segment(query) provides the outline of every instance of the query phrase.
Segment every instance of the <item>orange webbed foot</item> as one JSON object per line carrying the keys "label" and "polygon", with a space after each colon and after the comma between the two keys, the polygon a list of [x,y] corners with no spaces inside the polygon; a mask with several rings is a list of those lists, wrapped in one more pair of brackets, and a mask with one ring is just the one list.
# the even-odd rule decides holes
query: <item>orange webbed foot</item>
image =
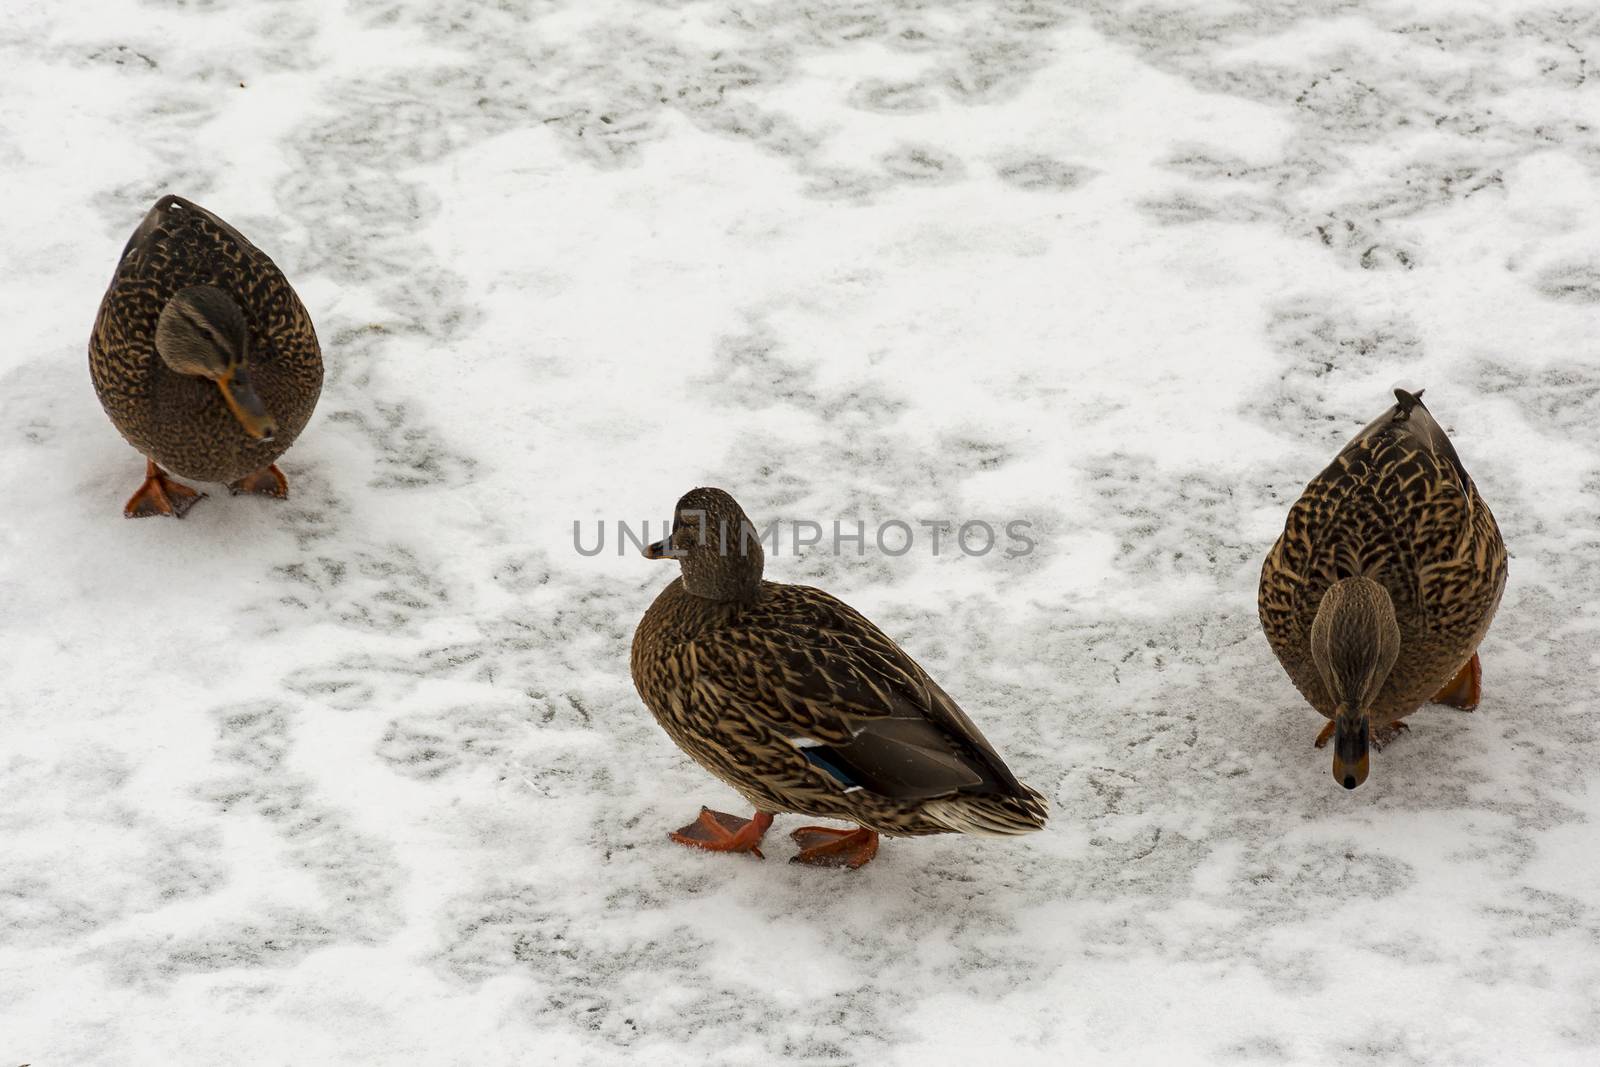
{"label": "orange webbed foot", "polygon": [[153,461],[147,458],[147,470],[145,481],[127,502],[124,508],[125,517],[134,518],[164,515],[181,519],[193,505],[206,494],[171,480]]}
{"label": "orange webbed foot", "polygon": [[274,464],[252,473],[228,485],[232,495],[250,494],[263,495],[283,499],[288,495],[286,477]]}
{"label": "orange webbed foot", "polygon": [[1400,736],[1410,731],[1409,724],[1398,720],[1384,726],[1373,729],[1370,735],[1370,743],[1372,748],[1377,751],[1381,751]]}
{"label": "orange webbed foot", "polygon": [[1448,705],[1465,711],[1472,711],[1478,706],[1481,696],[1482,670],[1478,654],[1475,652],[1449,683],[1432,697],[1432,702]]}
{"label": "orange webbed foot", "polygon": [[764,858],[759,846],[764,835],[774,820],[773,814],[759,811],[749,820],[703,807],[695,821],[669,834],[671,840],[682,845],[718,852],[751,852],[758,858]]}
{"label": "orange webbed foot", "polygon": [[878,850],[879,836],[876,832],[863,828],[852,830],[807,825],[792,831],[791,836],[802,849],[790,862],[816,866],[858,869],[874,858]]}
{"label": "orange webbed foot", "polygon": [[1325,748],[1334,735],[1335,731],[1335,723],[1331,718],[1318,735],[1314,742],[1314,747],[1318,749]]}

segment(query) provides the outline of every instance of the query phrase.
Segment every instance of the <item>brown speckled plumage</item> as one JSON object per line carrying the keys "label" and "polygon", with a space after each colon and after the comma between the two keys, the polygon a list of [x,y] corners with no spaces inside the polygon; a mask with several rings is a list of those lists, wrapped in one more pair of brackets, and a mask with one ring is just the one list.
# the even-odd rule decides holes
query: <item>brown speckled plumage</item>
{"label": "brown speckled plumage", "polygon": [[[760,551],[755,548],[750,582],[729,581],[730,600],[695,594],[685,581],[696,573],[691,558],[645,613],[633,640],[631,666],[638,693],[673,740],[706,769],[741,793],[759,812],[791,812],[849,820],[885,835],[908,836],[956,832],[1005,835],[1042,829],[1048,806],[1038,793],[1019,783],[965,713],[898,645],[854,609],[819,589],[760,580]],[[727,494],[702,488],[679,501],[679,517],[697,508],[745,519]],[[681,527],[676,543],[686,545]]]}
{"label": "brown speckled plumage", "polygon": [[1321,714],[1332,719],[1337,708],[1312,657],[1311,635],[1319,604],[1332,583],[1365,575],[1388,592],[1399,631],[1399,652],[1369,710],[1374,731],[1390,726],[1428,701],[1471,659],[1490,625],[1507,580],[1507,554],[1496,523],[1444,432],[1416,395],[1396,390],[1397,404],[1360,432],[1308,486],[1289,512],[1284,531],[1264,562],[1259,591],[1259,616],[1271,646],[1300,693]]}
{"label": "brown speckled plumage", "polygon": [[[321,389],[324,366],[312,321],[289,283],[274,263],[236,230],[206,210],[176,196],[165,196],[152,208],[128,242],[99,310],[89,345],[90,371],[98,396],[113,424],[136,449],[174,474],[203,481],[230,482],[269,466],[292,445],[312,414]],[[164,306],[177,291],[191,285],[212,285],[230,295],[243,312],[249,326],[249,363],[257,392],[277,425],[273,440],[257,440],[246,434],[212,381],[172,371],[155,348],[156,326]]]}

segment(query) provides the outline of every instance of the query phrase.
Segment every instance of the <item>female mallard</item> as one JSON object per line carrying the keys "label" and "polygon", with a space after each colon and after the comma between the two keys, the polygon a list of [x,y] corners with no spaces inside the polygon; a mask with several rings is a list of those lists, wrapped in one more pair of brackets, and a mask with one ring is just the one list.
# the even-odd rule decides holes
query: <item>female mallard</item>
{"label": "female mallard", "polygon": [[1378,749],[1407,726],[1401,720],[1430,699],[1471,711],[1481,698],[1481,670],[1476,650],[1488,628],[1505,587],[1508,557],[1498,527],[1446,435],[1416,394],[1396,389],[1397,404],[1360,432],[1307,488],[1289,512],[1284,532],[1264,562],[1259,592],[1259,617],[1273,649],[1299,691],[1329,722],[1314,743],[1320,748],[1334,738],[1333,775],[1349,790],[1367,777],[1369,740]]}
{"label": "female mallard", "polygon": [[90,373],[103,408],[121,434],[148,459],[145,482],[124,507],[125,516],[183,515],[203,494],[168,479],[162,468],[189,479],[229,483],[230,491],[286,497],[288,483],[273,462],[290,447],[310,417],[320,393],[323,371],[320,349],[311,320],[288,281],[272,261],[227,223],[194,203],[168,195],[156,203],[130,238],[100,307],[89,346]]}
{"label": "female mallard", "polygon": [[863,616],[822,590],[761,580],[764,559],[759,540],[740,506],[720,489],[698,488],[681,497],[670,537],[645,549],[646,557],[679,559],[682,573],[658,595],[636,630],[631,653],[632,677],[644,702],[679,747],[746,798],[757,811],[751,821],[702,808],[699,819],[671,835],[674,842],[710,850],[760,853],[758,845],[777,812],[853,820],[858,831],[806,826],[791,834],[803,848],[795,861],[814,865],[860,867],[876,854],[879,834],[910,836],[946,833],[1013,835],[1042,829],[1048,811],[1044,797],[1019,782],[963,711],[905,652]]}

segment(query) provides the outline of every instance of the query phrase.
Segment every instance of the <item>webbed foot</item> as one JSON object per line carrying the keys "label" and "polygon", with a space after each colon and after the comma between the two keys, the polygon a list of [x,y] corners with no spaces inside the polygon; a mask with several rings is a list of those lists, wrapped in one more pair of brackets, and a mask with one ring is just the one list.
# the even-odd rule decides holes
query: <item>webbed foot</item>
{"label": "webbed foot", "polygon": [[764,858],[759,846],[764,834],[775,818],[772,814],[759,811],[749,820],[703,807],[695,821],[669,834],[671,840],[682,845],[718,852],[749,852],[760,858]]}
{"label": "webbed foot", "polygon": [[852,830],[807,825],[792,831],[791,836],[802,849],[790,862],[816,866],[858,869],[874,858],[878,850],[879,836],[876,832],[863,828]]}
{"label": "webbed foot", "polygon": [[151,460],[147,458],[147,470],[145,481],[124,506],[124,515],[128,518],[148,517],[162,515],[182,518],[193,505],[207,494],[173,481]]}
{"label": "webbed foot", "polygon": [[1482,668],[1476,651],[1448,684],[1432,697],[1432,702],[1448,705],[1466,711],[1472,711],[1478,706],[1481,696]]}
{"label": "webbed foot", "polygon": [[281,471],[273,464],[229,484],[230,493],[234,495],[249,494],[263,495],[282,499],[287,497],[287,480]]}
{"label": "webbed foot", "polygon": [[1370,743],[1373,750],[1381,751],[1400,736],[1410,731],[1409,724],[1398,720],[1384,726],[1373,729],[1370,735]]}
{"label": "webbed foot", "polygon": [[1334,736],[1335,730],[1335,724],[1334,720],[1330,719],[1318,735],[1314,742],[1314,747],[1318,749],[1324,748]]}

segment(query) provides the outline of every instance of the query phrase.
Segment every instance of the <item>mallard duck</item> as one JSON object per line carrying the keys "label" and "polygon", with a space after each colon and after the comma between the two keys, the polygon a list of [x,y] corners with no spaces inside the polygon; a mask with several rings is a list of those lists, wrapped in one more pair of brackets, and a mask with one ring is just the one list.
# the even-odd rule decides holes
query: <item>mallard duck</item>
{"label": "mallard duck", "polygon": [[274,263],[229,224],[190,201],[169,194],[156,203],[129,239],[100,307],[89,345],[90,372],[101,403],[116,428],[147,460],[145,482],[124,507],[125,516],[184,515],[203,494],[168,478],[167,471],[194,480],[228,483],[231,492],[286,497],[287,481],[274,462],[290,447],[311,416],[320,392],[324,367],[312,322],[292,287]]}
{"label": "mallard duck", "polygon": [[671,536],[644,549],[647,558],[679,560],[682,573],[664,588],[641,619],[632,644],[631,673],[641,697],[670,737],[703,767],[738,791],[756,810],[751,820],[703,808],[697,820],[669,835],[680,844],[715,851],[760,853],[759,844],[777,812],[853,821],[858,830],[806,826],[791,834],[801,847],[797,863],[858,868],[877,854],[878,837],[962,833],[1005,836],[1043,829],[1048,802],[1017,779],[963,711],[906,652],[861,614],[820,589],[763,580],[764,554],[744,511],[727,492],[697,487],[678,500]]}
{"label": "mallard duck", "polygon": [[1264,562],[1259,590],[1259,615],[1269,643],[1302,696],[1329,721],[1314,743],[1319,748],[1334,740],[1333,775],[1347,789],[1355,789],[1369,774],[1369,746],[1380,749],[1407,726],[1401,720],[1430,700],[1472,711],[1481,697],[1481,667],[1477,651],[1496,611],[1507,577],[1507,552],[1495,521],[1446,435],[1416,394],[1396,389],[1396,404],[1354,437],[1290,508],[1284,531]]}

